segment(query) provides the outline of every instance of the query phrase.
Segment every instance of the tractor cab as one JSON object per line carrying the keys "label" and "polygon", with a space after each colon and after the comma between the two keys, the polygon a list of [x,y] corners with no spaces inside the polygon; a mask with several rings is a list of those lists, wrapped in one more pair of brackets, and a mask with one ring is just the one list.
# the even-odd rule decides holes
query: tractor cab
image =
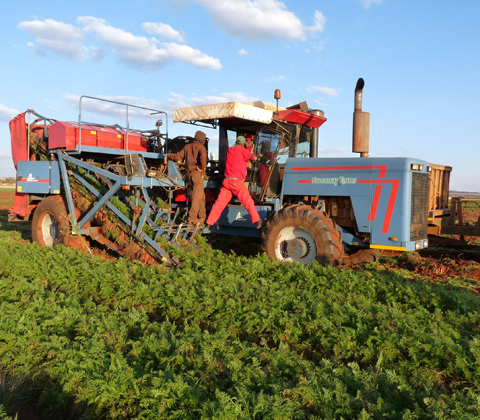
{"label": "tractor cab", "polygon": [[274,198],[280,194],[281,183],[280,168],[280,162],[283,161],[283,166],[291,148],[292,139],[289,133],[281,131],[269,126],[261,126],[259,127],[249,127],[248,131],[245,127],[231,127],[223,131],[226,135],[220,137],[220,151],[219,162],[222,162],[222,169],[226,156],[226,151],[228,147],[234,147],[237,136],[244,136],[247,141],[246,148],[252,152],[258,159],[248,163],[245,182],[252,197],[258,201],[263,201],[265,197]]}

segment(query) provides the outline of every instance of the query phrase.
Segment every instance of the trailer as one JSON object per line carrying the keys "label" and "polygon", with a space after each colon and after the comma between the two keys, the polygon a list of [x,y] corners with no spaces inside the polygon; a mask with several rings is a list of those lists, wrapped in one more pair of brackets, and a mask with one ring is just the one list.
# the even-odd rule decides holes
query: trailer
{"label": "trailer", "polygon": [[[222,183],[226,153],[239,135],[253,139],[252,152],[259,157],[248,169],[246,183],[264,225],[260,231],[252,224],[246,210],[236,199],[230,202],[213,229],[186,223],[189,199],[181,163],[163,161],[169,150],[177,150],[189,140],[187,136],[174,139],[168,138],[168,118],[165,112],[92,97],[80,97],[78,122],[66,122],[44,117],[29,109],[11,121],[12,153],[17,171],[15,207],[10,212],[10,219],[32,219],[32,238],[44,246],[66,245],[83,248],[95,241],[123,255],[148,263],[156,261],[175,266],[180,263],[179,254],[194,246],[196,235],[211,233],[262,238],[262,248],[270,257],[285,261],[296,261],[307,264],[315,261],[335,267],[345,261],[362,262],[375,260],[381,250],[414,251],[428,247],[430,164],[420,159],[369,157],[369,115],[362,110],[364,79],[359,79],[355,88],[352,151],[361,155],[351,158],[324,158],[317,155],[319,128],[327,121],[322,111],[309,108],[305,102],[285,108],[279,106],[280,90],[275,91],[276,105],[260,101],[249,103],[232,102],[174,109],[173,122],[218,129],[219,137],[218,159],[209,160],[205,185],[207,211],[215,200]],[[85,100],[109,102],[125,108],[125,125],[105,125],[82,122],[82,106]],[[130,129],[129,112],[136,109],[149,113],[155,120],[150,131]],[[164,124],[167,132],[159,131]]]}
{"label": "trailer", "polygon": [[439,165],[431,164],[432,169],[430,178],[429,197],[429,223],[428,232],[432,235],[449,235],[460,236],[461,240],[465,241],[465,236],[480,236],[480,216],[475,223],[469,223],[464,220],[464,206],[472,202],[478,205],[477,201],[470,198],[459,195],[450,198],[450,176],[452,171],[452,167],[444,165]]}

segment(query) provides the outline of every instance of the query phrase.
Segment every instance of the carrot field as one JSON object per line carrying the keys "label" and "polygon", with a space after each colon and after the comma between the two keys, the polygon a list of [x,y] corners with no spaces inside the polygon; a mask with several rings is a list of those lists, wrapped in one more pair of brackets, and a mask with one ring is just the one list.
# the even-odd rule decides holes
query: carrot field
{"label": "carrot field", "polygon": [[7,210],[13,203],[13,190],[0,190],[0,419],[42,419],[450,419],[476,419],[480,417],[480,254],[476,245],[462,243],[451,237],[451,249],[436,244],[421,253],[387,254],[375,263],[339,268],[280,263],[256,252],[256,243],[236,248],[234,243],[213,247],[200,237],[201,250],[182,255],[182,269],[143,264],[63,247],[43,248],[31,242],[28,222],[8,223]]}

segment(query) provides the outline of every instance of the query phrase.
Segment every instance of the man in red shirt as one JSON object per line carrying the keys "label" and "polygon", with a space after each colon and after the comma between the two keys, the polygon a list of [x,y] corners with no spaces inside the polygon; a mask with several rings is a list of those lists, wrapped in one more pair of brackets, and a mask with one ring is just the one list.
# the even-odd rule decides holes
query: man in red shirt
{"label": "man in red shirt", "polygon": [[260,217],[255,207],[254,202],[249,193],[247,188],[244,183],[247,169],[247,162],[256,160],[256,156],[249,150],[245,148],[246,144],[246,139],[242,136],[238,136],[234,147],[228,147],[227,152],[225,166],[225,177],[218,197],[214,204],[206,221],[207,226],[212,226],[219,218],[222,212],[230,201],[233,196],[237,197],[241,203],[247,210],[251,218],[252,222],[257,228],[261,228],[262,225]]}

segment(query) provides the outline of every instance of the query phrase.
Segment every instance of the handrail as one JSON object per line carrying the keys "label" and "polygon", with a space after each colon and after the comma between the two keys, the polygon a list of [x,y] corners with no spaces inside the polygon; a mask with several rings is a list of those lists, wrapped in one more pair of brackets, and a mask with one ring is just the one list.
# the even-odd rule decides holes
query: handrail
{"label": "handrail", "polygon": [[81,152],[81,140],[82,132],[81,128],[82,122],[82,99],[90,99],[125,106],[126,108],[126,139],[124,151],[128,152],[128,135],[130,131],[129,112],[129,108],[133,108],[140,109],[148,111],[152,111],[150,115],[160,114],[164,114],[166,123],[166,137],[168,140],[168,116],[166,112],[159,110],[121,102],[100,98],[84,95],[82,95],[79,100],[79,117],[78,121],[79,127],[79,136],[78,151]]}

